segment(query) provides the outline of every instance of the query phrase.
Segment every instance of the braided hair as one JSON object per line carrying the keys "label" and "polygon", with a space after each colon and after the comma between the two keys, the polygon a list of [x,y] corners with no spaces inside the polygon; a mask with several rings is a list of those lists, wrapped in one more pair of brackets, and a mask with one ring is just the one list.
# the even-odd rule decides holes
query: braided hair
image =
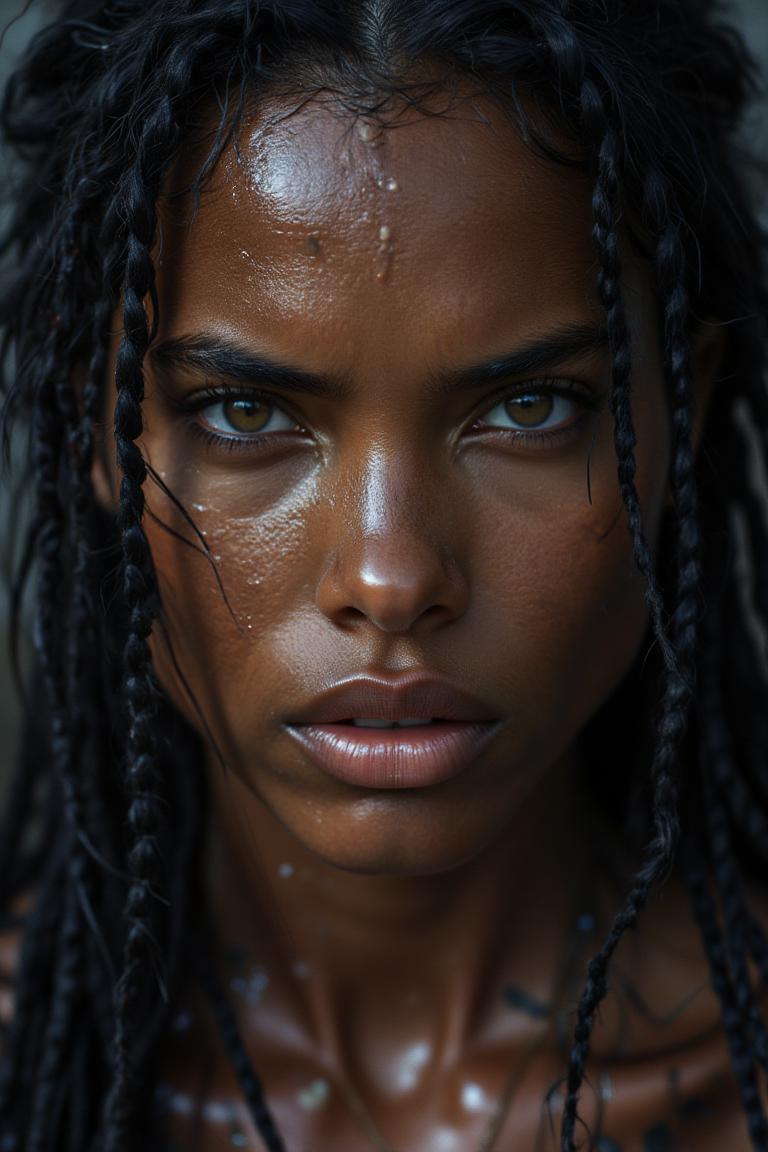
{"label": "braided hair", "polygon": [[[19,160],[19,183],[1,248],[6,266],[0,301],[3,341],[4,435],[26,454],[36,501],[12,592],[17,614],[31,576],[36,586],[35,655],[27,723],[0,830],[0,929],[19,924],[18,899],[30,890],[12,1019],[0,1057],[0,1150],[70,1152],[160,1147],[152,1060],[179,991],[183,957],[202,927],[199,861],[205,786],[200,740],[164,697],[153,672],[148,638],[164,614],[144,525],[146,485],[162,483],[136,445],[142,433],[143,362],[159,322],[153,256],[162,181],[195,129],[201,106],[219,118],[197,182],[200,187],[237,131],[244,109],[267,91],[311,93],[330,80],[352,110],[365,114],[402,95],[417,103],[424,88],[412,80],[425,60],[446,80],[469,75],[511,112],[533,148],[590,173],[598,290],[612,354],[611,403],[618,477],[637,568],[643,575],[659,681],[642,709],[632,675],[584,733],[598,794],[619,776],[645,783],[648,802],[637,870],[600,950],[588,965],[567,1062],[561,1152],[576,1150],[579,1100],[597,1011],[608,990],[611,958],[681,848],[683,870],[709,962],[753,1147],[768,1149],[758,1076],[768,1070],[768,1035],[749,975],[751,962],[768,983],[768,940],[746,901],[745,880],[768,864],[768,660],[757,624],[768,626],[768,526],[754,476],[768,464],[768,398],[764,376],[766,295],[763,239],[753,208],[737,127],[754,86],[754,68],[742,41],[718,19],[716,0],[219,0],[68,0],[57,19],[36,36],[4,93],[1,130]],[[670,472],[671,516],[658,555],[647,544],[637,490],[632,402],[633,353],[622,293],[622,245],[625,234],[655,269],[672,447]],[[90,484],[114,313],[122,334],[116,364],[115,439],[121,482],[117,518],[98,507]],[[692,443],[691,337],[704,320],[725,326],[730,374],[715,389],[698,457]],[[274,1152],[283,1146],[209,957],[200,970],[263,1146]],[[625,773],[610,770],[624,746],[618,716],[628,706],[647,737]],[[573,142],[576,156],[553,141]]]}

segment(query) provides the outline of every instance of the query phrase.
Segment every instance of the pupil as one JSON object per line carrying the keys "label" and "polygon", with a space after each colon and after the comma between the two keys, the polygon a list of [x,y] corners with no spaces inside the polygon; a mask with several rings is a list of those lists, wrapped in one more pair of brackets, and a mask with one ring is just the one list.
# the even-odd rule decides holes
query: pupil
{"label": "pupil", "polygon": [[241,432],[259,432],[269,420],[269,406],[256,400],[237,399],[224,402],[224,412],[227,420],[234,429]]}
{"label": "pupil", "polygon": [[554,405],[554,397],[550,395],[529,394],[510,399],[506,403],[508,415],[517,423],[529,427],[535,427],[545,422],[551,415]]}

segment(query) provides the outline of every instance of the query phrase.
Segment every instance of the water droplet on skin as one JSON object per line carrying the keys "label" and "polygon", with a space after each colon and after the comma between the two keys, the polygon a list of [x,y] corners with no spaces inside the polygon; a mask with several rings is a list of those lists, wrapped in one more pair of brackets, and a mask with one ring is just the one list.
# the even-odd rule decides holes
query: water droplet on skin
{"label": "water droplet on skin", "polygon": [[613,1083],[611,1077],[607,1072],[603,1072],[600,1076],[599,1083],[599,1092],[600,1096],[603,1101],[609,1101],[613,1099],[614,1093]]}
{"label": "water droplet on skin", "polygon": [[[206,510],[204,505],[199,503],[192,503],[192,507],[195,512],[201,513]],[[165,474],[160,474],[163,475]]]}
{"label": "water droplet on skin", "polygon": [[489,1101],[487,1095],[478,1084],[469,1082],[462,1086],[461,1095],[461,1100],[462,1106],[466,1111],[473,1112],[479,1112],[488,1110],[489,1106]]}
{"label": "water droplet on skin", "polygon": [[440,1128],[433,1138],[433,1146],[436,1152],[462,1152],[462,1144],[459,1135],[455,1130],[448,1128]]}
{"label": "water droplet on skin", "polygon": [[230,1130],[237,1129],[237,1113],[231,1103],[220,1100],[209,1100],[204,1104],[203,1115],[210,1121],[217,1124],[229,1124]]}
{"label": "water droplet on skin", "polygon": [[165,1110],[176,1115],[187,1116],[191,1114],[193,1110],[192,1101],[188,1095],[169,1085],[163,1085],[163,1105]]}
{"label": "water droplet on skin", "polygon": [[376,140],[380,130],[373,124],[366,121],[362,121],[357,124],[357,134],[362,141],[369,144]]}
{"label": "water droplet on skin", "polygon": [[208,536],[207,530],[202,529],[200,535],[204,538]]}
{"label": "water droplet on skin", "polygon": [[391,228],[387,225],[382,225],[379,230],[379,238],[382,243],[387,243],[391,238],[392,233]]}
{"label": "water droplet on skin", "polygon": [[215,561],[214,562],[218,563],[222,560],[221,554],[214,554],[211,558]]}
{"label": "water droplet on skin", "polygon": [[399,190],[399,182],[393,177],[389,177],[385,183],[385,187],[387,191],[394,192]]}
{"label": "water droplet on skin", "polygon": [[230,989],[239,995],[243,996],[251,1006],[258,1004],[262,999],[270,983],[268,975],[263,968],[253,968],[247,976],[235,976],[230,981]]}
{"label": "water droplet on skin", "polygon": [[419,1042],[411,1047],[402,1057],[397,1073],[397,1079],[398,1087],[402,1090],[409,1090],[416,1087],[420,1078],[420,1074],[431,1058],[431,1048],[426,1042]]}
{"label": "water droplet on skin", "polygon": [[249,586],[256,587],[260,586],[261,582],[261,578],[257,576],[249,576],[247,579],[247,583]]}
{"label": "water droplet on skin", "polygon": [[278,869],[278,874],[280,878],[287,879],[293,877],[294,873],[294,868],[292,864],[288,863],[282,863]]}
{"label": "water droplet on skin", "polygon": [[330,1087],[328,1082],[324,1079],[317,1079],[301,1090],[297,1095],[299,1106],[306,1111],[315,1111],[323,1107],[328,1101],[330,1094]]}

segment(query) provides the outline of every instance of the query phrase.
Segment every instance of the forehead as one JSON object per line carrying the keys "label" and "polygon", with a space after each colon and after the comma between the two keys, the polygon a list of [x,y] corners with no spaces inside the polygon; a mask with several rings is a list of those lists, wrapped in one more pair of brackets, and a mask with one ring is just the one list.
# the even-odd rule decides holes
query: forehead
{"label": "forehead", "polygon": [[518,326],[524,332],[595,311],[594,260],[590,237],[590,189],[585,175],[534,154],[504,111],[489,97],[466,98],[435,115],[411,110],[381,125],[340,110],[330,99],[317,98],[298,108],[269,102],[250,116],[217,167],[192,224],[181,225],[165,205],[160,280],[170,302],[191,324],[207,314],[209,327],[267,326],[278,343],[299,324],[339,339],[365,326],[374,341],[394,331],[404,340],[415,325],[441,328],[447,319],[457,334],[469,325],[479,341],[493,340],[500,324],[508,341]]}

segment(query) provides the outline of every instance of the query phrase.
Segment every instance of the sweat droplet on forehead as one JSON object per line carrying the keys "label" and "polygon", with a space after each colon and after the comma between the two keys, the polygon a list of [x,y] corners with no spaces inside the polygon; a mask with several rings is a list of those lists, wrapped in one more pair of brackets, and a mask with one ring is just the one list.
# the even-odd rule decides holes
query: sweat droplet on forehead
{"label": "sweat droplet on forehead", "polygon": [[381,137],[382,128],[368,121],[363,120],[358,122],[356,126],[356,131],[357,135],[362,142],[369,145],[374,143]]}

